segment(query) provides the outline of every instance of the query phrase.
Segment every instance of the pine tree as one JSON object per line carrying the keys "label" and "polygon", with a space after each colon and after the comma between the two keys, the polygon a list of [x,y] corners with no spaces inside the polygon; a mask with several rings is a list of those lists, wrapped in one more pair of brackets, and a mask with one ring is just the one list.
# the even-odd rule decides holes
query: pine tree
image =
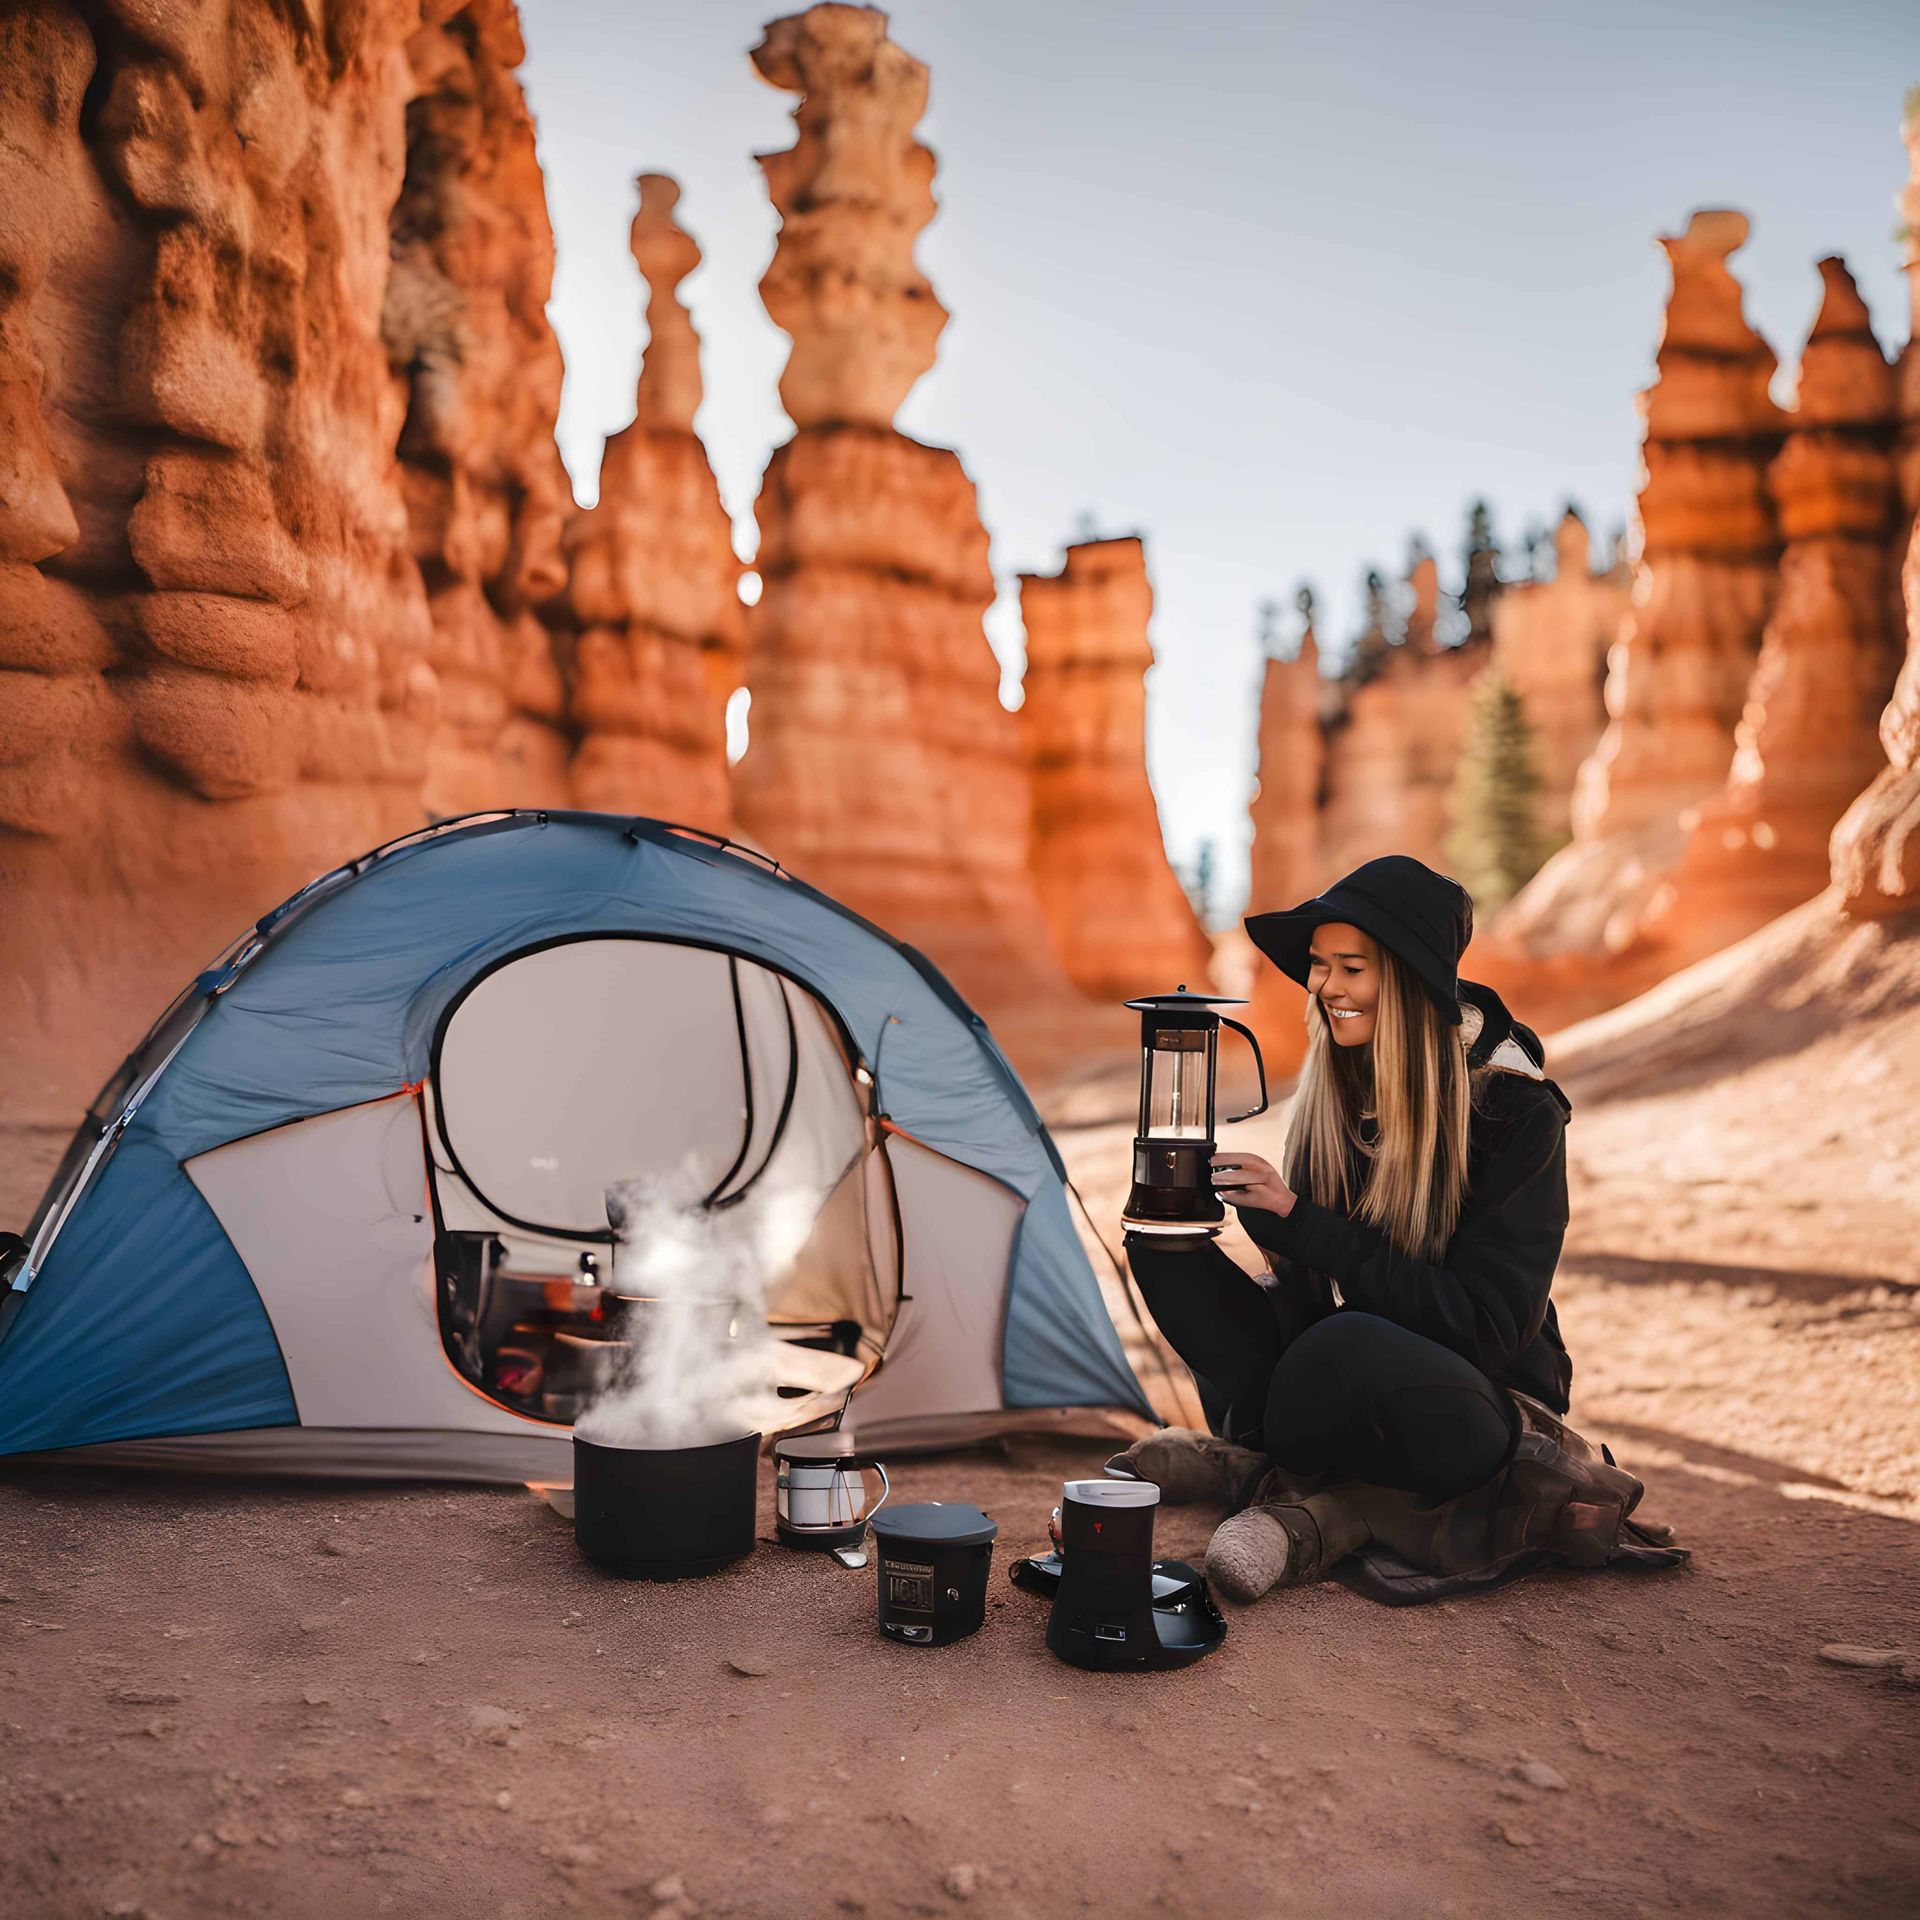
{"label": "pine tree", "polygon": [[1464,559],[1460,605],[1465,625],[1464,644],[1470,644],[1491,639],[1491,609],[1502,588],[1498,567],[1500,557],[1492,526],[1491,509],[1483,498],[1471,503]]}
{"label": "pine tree", "polygon": [[1204,929],[1211,929],[1216,868],[1215,844],[1211,838],[1205,838],[1199,844],[1191,872],[1184,877],[1184,886],[1195,916]]}
{"label": "pine tree", "polygon": [[1364,686],[1384,669],[1395,637],[1390,633],[1391,607],[1384,577],[1377,568],[1369,568],[1363,576],[1364,626],[1351,648],[1344,678],[1353,687]]}
{"label": "pine tree", "polygon": [[1537,824],[1538,777],[1533,750],[1533,732],[1519,699],[1495,667],[1490,666],[1476,683],[1466,739],[1449,798],[1450,831],[1444,848],[1455,873],[1484,914],[1503,904],[1537,871],[1551,850]]}
{"label": "pine tree", "polygon": [[1257,639],[1262,659],[1279,658],[1280,631],[1279,626],[1281,608],[1277,601],[1269,599],[1259,602],[1257,609]]}

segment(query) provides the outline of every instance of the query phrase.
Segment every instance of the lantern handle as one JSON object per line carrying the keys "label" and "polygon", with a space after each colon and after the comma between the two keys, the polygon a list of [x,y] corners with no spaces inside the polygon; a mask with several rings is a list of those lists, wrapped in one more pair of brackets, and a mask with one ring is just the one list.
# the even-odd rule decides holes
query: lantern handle
{"label": "lantern handle", "polygon": [[1241,1035],[1247,1042],[1253,1054],[1259,1079],[1259,1103],[1245,1112],[1227,1117],[1221,1124],[1232,1124],[1257,1116],[1268,1109],[1268,1091],[1260,1047],[1254,1033],[1246,1026],[1222,1015],[1219,1023]]}

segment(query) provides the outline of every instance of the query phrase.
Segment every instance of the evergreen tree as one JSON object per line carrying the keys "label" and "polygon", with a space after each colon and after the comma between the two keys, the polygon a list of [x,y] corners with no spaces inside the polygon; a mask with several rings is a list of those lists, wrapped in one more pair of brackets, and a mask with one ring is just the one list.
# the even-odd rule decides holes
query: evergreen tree
{"label": "evergreen tree", "polygon": [[1437,630],[1440,624],[1438,604],[1428,610],[1419,607],[1414,580],[1422,565],[1434,559],[1432,551],[1422,534],[1415,530],[1409,538],[1402,593],[1401,641],[1423,654],[1431,652],[1437,644]]}
{"label": "evergreen tree", "polygon": [[1303,622],[1303,632],[1313,627],[1316,609],[1316,599],[1314,591],[1310,583],[1303,582],[1297,589],[1294,602],[1296,611],[1300,614]]}
{"label": "evergreen tree", "polygon": [[1455,873],[1484,914],[1503,904],[1537,871],[1552,849],[1538,828],[1536,808],[1540,782],[1533,752],[1533,733],[1520,699],[1492,665],[1479,678],[1474,691],[1467,736],[1449,797],[1450,830],[1444,849]]}
{"label": "evergreen tree", "polygon": [[1202,928],[1212,931],[1213,894],[1216,877],[1216,854],[1213,839],[1207,838],[1200,842],[1191,870],[1184,878],[1185,890],[1194,913]]}
{"label": "evergreen tree", "polygon": [[1281,610],[1279,602],[1269,599],[1259,603],[1257,610],[1257,639],[1263,659],[1278,658],[1280,637],[1279,624]]}
{"label": "evergreen tree", "polygon": [[1364,624],[1351,649],[1344,678],[1354,687],[1365,685],[1383,670],[1394,641],[1389,629],[1392,613],[1385,580],[1377,568],[1369,568],[1363,576]]}
{"label": "evergreen tree", "polygon": [[1493,532],[1490,507],[1483,498],[1471,503],[1463,563],[1463,583],[1459,600],[1465,628],[1463,639],[1466,644],[1491,639],[1491,607],[1501,590],[1499,551]]}

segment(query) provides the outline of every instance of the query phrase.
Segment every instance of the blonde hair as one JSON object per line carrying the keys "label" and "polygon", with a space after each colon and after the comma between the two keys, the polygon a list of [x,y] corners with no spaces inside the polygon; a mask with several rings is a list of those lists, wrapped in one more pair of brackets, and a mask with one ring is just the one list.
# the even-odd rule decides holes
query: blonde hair
{"label": "blonde hair", "polygon": [[[1307,1002],[1308,1047],[1284,1150],[1284,1177],[1294,1191],[1377,1228],[1406,1255],[1433,1260],[1442,1257],[1458,1223],[1467,1187],[1472,1082],[1460,1028],[1448,1022],[1415,975],[1387,947],[1375,941],[1380,986],[1371,1045],[1351,1050],[1332,1041],[1331,1019],[1314,993]],[[1370,1145],[1361,1138],[1360,1119],[1371,1111],[1377,1120],[1377,1139]],[[1349,1161],[1356,1155],[1366,1168],[1358,1195],[1351,1191]]]}

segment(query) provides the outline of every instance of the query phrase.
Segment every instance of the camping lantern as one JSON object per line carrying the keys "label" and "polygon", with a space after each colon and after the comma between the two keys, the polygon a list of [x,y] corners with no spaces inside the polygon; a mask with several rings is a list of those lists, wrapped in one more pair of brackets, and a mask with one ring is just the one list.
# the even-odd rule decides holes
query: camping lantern
{"label": "camping lantern", "polygon": [[[851,1434],[834,1432],[789,1436],[776,1442],[776,1536],[782,1545],[823,1550],[857,1547],[864,1535],[868,1518],[884,1504],[891,1490],[884,1467],[870,1456],[855,1451]],[[879,1475],[881,1496],[870,1504],[863,1474],[867,1469]]]}
{"label": "camping lantern", "polygon": [[1122,1218],[1127,1231],[1194,1240],[1218,1233],[1226,1214],[1212,1184],[1218,1032],[1223,1024],[1242,1036],[1251,1048],[1259,1080],[1259,1104],[1226,1120],[1228,1125],[1264,1112],[1268,1103],[1263,1060],[1253,1032],[1215,1010],[1247,1002],[1191,993],[1183,983],[1175,993],[1130,1000],[1124,1004],[1142,1014],[1142,1076],[1131,1191]]}

